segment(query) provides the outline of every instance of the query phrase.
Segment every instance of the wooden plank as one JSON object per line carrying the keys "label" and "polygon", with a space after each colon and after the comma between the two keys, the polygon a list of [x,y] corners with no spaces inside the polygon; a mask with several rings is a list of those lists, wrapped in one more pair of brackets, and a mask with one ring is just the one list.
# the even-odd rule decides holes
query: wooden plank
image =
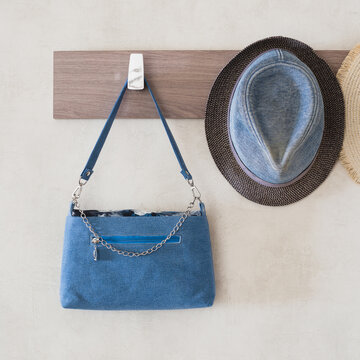
{"label": "wooden plank", "polygon": [[[55,119],[98,119],[107,118],[127,76],[129,56],[131,52],[139,52],[144,53],[145,75],[150,84],[162,110],[166,118],[183,119],[200,119],[204,117],[207,98],[214,80],[223,67],[239,52],[230,50],[220,51],[178,51],[60,51],[54,52],[54,100],[53,115]],[[150,97],[147,91],[127,91],[118,114],[119,118],[156,118],[157,115]],[[324,50],[316,52],[328,62],[335,73],[349,51],[344,50]]]}

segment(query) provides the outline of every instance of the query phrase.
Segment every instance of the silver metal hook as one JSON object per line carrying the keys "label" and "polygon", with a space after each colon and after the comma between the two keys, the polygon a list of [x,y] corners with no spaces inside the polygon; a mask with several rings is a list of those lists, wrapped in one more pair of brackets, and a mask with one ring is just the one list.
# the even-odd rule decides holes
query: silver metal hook
{"label": "silver metal hook", "polygon": [[200,200],[201,198],[201,194],[198,188],[195,185],[191,188],[192,192],[192,193],[194,197],[194,199]]}
{"label": "silver metal hook", "polygon": [[194,203],[197,200],[201,201],[201,194],[198,188],[195,186],[194,181],[193,179],[187,179],[187,181],[190,187],[194,198]]}
{"label": "silver metal hook", "polygon": [[77,200],[79,199],[82,191],[82,186],[84,185],[79,184],[75,189],[72,194],[72,199]]}

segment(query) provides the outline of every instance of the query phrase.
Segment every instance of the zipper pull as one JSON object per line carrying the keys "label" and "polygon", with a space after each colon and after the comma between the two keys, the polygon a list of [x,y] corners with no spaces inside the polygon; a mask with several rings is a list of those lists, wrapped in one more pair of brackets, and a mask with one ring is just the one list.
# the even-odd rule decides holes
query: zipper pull
{"label": "zipper pull", "polygon": [[100,242],[98,238],[93,238],[91,241],[93,245],[94,243],[93,257],[94,261],[97,261],[98,257],[97,243],[98,244]]}
{"label": "zipper pull", "polygon": [[97,261],[98,253],[97,249],[97,245],[95,243],[93,253],[93,257],[94,261]]}

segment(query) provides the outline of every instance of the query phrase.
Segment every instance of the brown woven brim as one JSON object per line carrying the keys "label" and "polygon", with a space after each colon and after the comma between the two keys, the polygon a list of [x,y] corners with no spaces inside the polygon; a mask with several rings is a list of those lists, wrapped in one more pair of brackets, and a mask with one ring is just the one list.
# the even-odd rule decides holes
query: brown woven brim
{"label": "brown woven brim", "polygon": [[[282,37],[271,37],[252,44],[239,53],[221,72],[215,81],[209,96],[205,118],[205,128],[209,149],[218,168],[231,185],[242,195],[250,200],[263,205],[274,206],[279,206],[291,204],[305,197],[315,190],[326,178],[332,169],[339,155],[342,145],[344,134],[344,102],[341,89],[334,74],[326,62],[317,56],[313,50],[305,44],[294,39]],[[275,48],[280,48],[291,52],[307,65],[317,78],[323,96],[325,123],[323,137],[316,157],[305,175],[295,182],[283,187],[270,187],[258,183],[247,175],[242,169],[233,155],[228,134],[228,108],[232,92],[237,80],[246,67],[260,54]]]}

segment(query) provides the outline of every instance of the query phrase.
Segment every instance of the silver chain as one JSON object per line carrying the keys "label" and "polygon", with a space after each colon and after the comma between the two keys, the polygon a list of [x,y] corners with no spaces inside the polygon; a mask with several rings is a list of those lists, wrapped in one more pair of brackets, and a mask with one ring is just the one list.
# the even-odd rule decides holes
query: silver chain
{"label": "silver chain", "polygon": [[189,217],[194,206],[196,201],[200,201],[201,194],[195,185],[192,179],[188,181],[192,191],[193,199],[188,205],[186,210],[183,213],[173,228],[166,237],[165,239],[151,247],[141,252],[132,251],[119,249],[115,247],[102,238],[102,236],[97,233],[85,213],[80,207],[79,203],[79,199],[82,191],[82,187],[87,183],[80,178],[79,184],[72,194],[72,201],[75,208],[80,212],[80,216],[83,222],[93,236],[92,241],[91,241],[94,246],[93,257],[96,262],[97,258],[97,246],[101,245],[110,250],[120,255],[131,257],[138,257],[147,255],[151,254],[159,249],[166,244],[166,242],[174,236],[182,226],[187,218]]}

